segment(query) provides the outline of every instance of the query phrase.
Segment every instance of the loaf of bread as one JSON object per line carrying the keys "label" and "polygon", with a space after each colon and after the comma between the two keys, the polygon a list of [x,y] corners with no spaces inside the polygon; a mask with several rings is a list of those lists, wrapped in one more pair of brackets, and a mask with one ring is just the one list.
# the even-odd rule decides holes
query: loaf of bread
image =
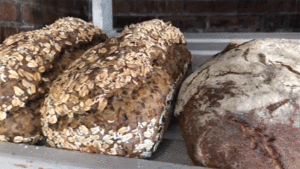
{"label": "loaf of bread", "polygon": [[195,164],[202,166],[231,169],[251,169],[255,168],[264,169],[296,169],[300,168],[300,144],[299,140],[300,122],[300,42],[282,39],[258,39],[237,46],[231,49],[216,55],[208,62],[201,67],[184,81],[180,91],[175,113],[179,117],[179,121],[189,156]]}
{"label": "loaf of bread", "polygon": [[0,47],[0,141],[12,141],[17,143],[22,142],[34,143],[42,136],[41,129],[40,114],[38,110],[54,79],[66,69],[72,61],[76,59],[90,47],[99,43],[107,39],[107,35],[101,30],[91,24],[79,19],[69,17],[58,20],[54,23],[39,30],[24,32],[8,37]]}
{"label": "loaf of bread", "polygon": [[49,144],[54,147],[111,155],[130,157],[149,157],[159,143],[171,117],[174,97],[191,65],[191,53],[187,50],[184,36],[178,29],[160,20],[152,20],[127,27],[119,36],[112,38],[92,48],[76,61],[61,75],[54,82],[41,110],[43,131]]}

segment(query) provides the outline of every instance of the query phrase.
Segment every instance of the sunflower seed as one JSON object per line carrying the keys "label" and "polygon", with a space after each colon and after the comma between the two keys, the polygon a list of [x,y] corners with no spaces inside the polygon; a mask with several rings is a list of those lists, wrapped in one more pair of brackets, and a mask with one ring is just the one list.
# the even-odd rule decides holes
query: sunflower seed
{"label": "sunflower seed", "polygon": [[0,111],[0,121],[2,121],[2,120],[6,119],[7,115],[6,112],[4,112]]}
{"label": "sunflower seed", "polygon": [[20,95],[24,94],[24,91],[20,88],[16,86],[14,86],[14,91],[17,96],[22,96]]}
{"label": "sunflower seed", "polygon": [[97,101],[99,102],[98,105],[98,111],[100,112],[104,110],[107,105],[107,100],[103,97],[102,97]]}
{"label": "sunflower seed", "polygon": [[49,123],[54,124],[57,122],[57,118],[56,115],[52,115],[49,119]]}
{"label": "sunflower seed", "polygon": [[18,136],[14,137],[14,138],[13,142],[18,143],[22,142],[24,139],[22,136]]}
{"label": "sunflower seed", "polygon": [[127,127],[122,127],[118,130],[118,133],[124,134],[123,133],[127,132]]}

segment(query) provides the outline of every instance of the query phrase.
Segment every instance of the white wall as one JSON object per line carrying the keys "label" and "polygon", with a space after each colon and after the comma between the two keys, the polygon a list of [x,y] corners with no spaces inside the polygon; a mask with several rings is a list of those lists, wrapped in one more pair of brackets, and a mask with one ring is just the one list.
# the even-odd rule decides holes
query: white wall
{"label": "white wall", "polygon": [[95,25],[102,29],[110,36],[116,32],[113,29],[113,13],[112,0],[93,0],[92,3],[93,17],[93,21],[94,25]]}

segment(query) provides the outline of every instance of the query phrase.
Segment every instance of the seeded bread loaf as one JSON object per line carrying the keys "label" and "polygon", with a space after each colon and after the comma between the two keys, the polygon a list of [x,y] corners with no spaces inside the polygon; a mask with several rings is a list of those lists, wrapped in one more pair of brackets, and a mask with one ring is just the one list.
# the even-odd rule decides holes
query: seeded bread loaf
{"label": "seeded bread loaf", "polygon": [[300,104],[300,43],[296,41],[292,41],[283,39],[258,39],[237,46],[224,52],[219,53],[186,79],[181,87],[175,113],[179,117],[179,121],[189,156],[195,164],[202,166],[231,169],[251,169],[255,168],[272,169],[295,169],[300,168],[299,160],[300,156],[300,148],[299,136],[300,128],[300,114],[299,110]]}
{"label": "seeded bread loaf", "polygon": [[43,100],[45,95],[49,90],[50,85],[56,77],[66,69],[70,63],[76,59],[88,48],[101,42],[108,38],[104,32],[91,24],[79,19],[69,17],[58,20],[51,25],[39,30],[24,32],[14,35],[6,39],[0,47],[0,140],[4,141],[25,142],[34,143],[40,138],[41,134],[40,114],[38,110]]}
{"label": "seeded bread loaf", "polygon": [[92,48],[76,61],[61,75],[54,82],[41,110],[43,131],[49,144],[53,147],[63,148],[103,154],[131,157],[149,157],[162,139],[162,135],[171,117],[174,97],[190,67],[191,61],[191,55],[186,46],[186,42],[183,34],[169,23],[165,23],[160,20],[152,20],[128,27],[118,36]]}

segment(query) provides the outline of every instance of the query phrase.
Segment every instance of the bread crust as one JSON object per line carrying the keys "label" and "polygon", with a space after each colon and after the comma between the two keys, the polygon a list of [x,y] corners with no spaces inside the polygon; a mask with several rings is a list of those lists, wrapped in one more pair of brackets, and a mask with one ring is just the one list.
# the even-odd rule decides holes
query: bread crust
{"label": "bread crust", "polygon": [[266,168],[295,169],[300,167],[298,161],[300,154],[298,136],[300,124],[299,102],[300,98],[299,92],[300,76],[299,42],[282,39],[258,39],[242,44],[216,55],[185,80],[180,90],[179,96],[175,113],[179,118],[180,125],[189,155],[195,164],[202,166],[231,169],[244,168],[244,169],[257,168]]}
{"label": "bread crust", "polygon": [[101,30],[94,26],[80,19],[68,17],[58,20],[54,23],[41,29],[32,31],[24,32],[8,37],[0,47],[0,141],[12,141],[17,143],[22,142],[35,143],[42,136],[41,131],[39,107],[48,91],[50,86],[54,79],[66,69],[70,63],[79,57],[87,48],[97,44],[107,39],[107,35]]}
{"label": "bread crust", "polygon": [[190,67],[191,55],[187,49],[185,39],[180,31],[169,23],[165,23],[160,20],[151,20],[126,27],[122,34],[92,48],[70,66],[53,84],[41,110],[42,116],[43,133],[47,138],[48,143],[53,147],[63,148],[81,151],[129,157],[149,157],[156,148],[171,117],[174,97],[185,75]]}

